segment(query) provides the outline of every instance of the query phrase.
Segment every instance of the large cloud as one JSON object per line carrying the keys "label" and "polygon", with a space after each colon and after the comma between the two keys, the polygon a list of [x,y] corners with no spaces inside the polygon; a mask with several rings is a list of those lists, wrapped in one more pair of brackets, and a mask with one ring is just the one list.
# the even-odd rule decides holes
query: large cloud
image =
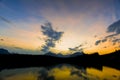
{"label": "large cloud", "polygon": [[120,34],[120,20],[112,24],[107,28],[107,32],[115,32],[116,34]]}
{"label": "large cloud", "polygon": [[64,32],[58,32],[54,30],[53,29],[51,23],[46,23],[44,27],[43,25],[41,26],[43,34],[52,39],[56,41],[60,39],[63,33]]}
{"label": "large cloud", "polygon": [[45,53],[49,51],[51,47],[55,47],[55,45],[56,41],[60,40],[60,39],[62,36],[63,32],[60,32],[53,29],[52,24],[48,22],[49,23],[45,23],[47,24],[41,26],[42,32],[46,37],[47,35],[47,39],[45,41],[45,45],[42,46],[42,50],[41,51],[45,52]]}

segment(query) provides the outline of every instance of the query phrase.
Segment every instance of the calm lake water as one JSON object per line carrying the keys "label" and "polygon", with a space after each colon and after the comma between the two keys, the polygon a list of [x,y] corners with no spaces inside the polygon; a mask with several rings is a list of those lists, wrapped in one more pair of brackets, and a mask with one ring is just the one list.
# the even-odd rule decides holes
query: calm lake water
{"label": "calm lake water", "polygon": [[88,68],[77,66],[77,67],[72,65],[64,64],[63,65],[59,65],[50,67],[36,67],[26,68],[10,69],[5,69],[0,71],[0,80],[120,80],[120,70],[119,70],[112,68],[104,66],[103,65],[102,69],[99,69],[91,67],[86,67]]}

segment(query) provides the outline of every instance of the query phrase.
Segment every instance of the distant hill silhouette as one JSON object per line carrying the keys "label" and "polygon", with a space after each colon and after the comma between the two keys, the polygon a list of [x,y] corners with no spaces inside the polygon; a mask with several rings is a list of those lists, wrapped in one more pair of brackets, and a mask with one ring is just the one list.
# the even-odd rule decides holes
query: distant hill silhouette
{"label": "distant hill silhouette", "polygon": [[77,52],[72,54],[66,55],[60,54],[62,53],[57,54],[50,52],[49,52],[44,55],[51,56],[64,58],[73,57],[84,55],[84,53],[82,52]]}
{"label": "distant hill silhouette", "polygon": [[0,54],[10,54],[8,51],[8,50],[1,48],[0,50]]}
{"label": "distant hill silhouette", "polygon": [[74,53],[75,55],[74,57],[72,54],[72,57],[60,57],[64,55],[59,54],[61,55],[58,57],[52,53],[50,52],[45,55],[27,55],[23,54],[25,55],[19,54],[10,54],[7,50],[3,49],[0,49],[0,66],[3,67],[1,66],[6,67],[14,67],[27,66],[25,67],[30,66],[48,66],[52,65],[65,63],[70,64],[79,65],[86,66],[90,66],[92,65],[97,66],[101,65],[114,67],[115,68],[120,69],[120,51],[117,51],[109,54],[103,55],[99,55],[98,53],[90,54],[79,53],[81,52]]}
{"label": "distant hill silhouette", "polygon": [[[45,54],[45,56],[49,56],[58,57],[62,58],[73,57],[84,55],[84,53],[82,52],[77,52],[72,54],[66,55],[60,54],[62,53],[57,54],[50,52],[49,52]],[[21,54],[15,53],[11,53],[7,50],[2,48],[0,50],[0,54],[2,54],[7,55],[5,54],[14,55],[12,54],[17,55],[31,55],[29,54]]]}

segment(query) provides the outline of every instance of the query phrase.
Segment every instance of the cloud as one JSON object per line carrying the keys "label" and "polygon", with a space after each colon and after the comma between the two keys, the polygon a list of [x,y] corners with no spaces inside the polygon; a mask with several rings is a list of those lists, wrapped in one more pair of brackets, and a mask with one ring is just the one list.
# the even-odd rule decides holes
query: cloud
{"label": "cloud", "polygon": [[48,74],[48,70],[44,68],[39,71],[39,75],[37,80],[55,80],[54,76],[49,76]]}
{"label": "cloud", "polygon": [[107,41],[106,37],[105,39],[101,40],[102,42],[106,42]]}
{"label": "cloud", "polygon": [[96,45],[100,45],[98,44],[103,43],[109,40],[109,38],[111,42],[113,38],[114,40],[115,36],[119,35],[117,34],[111,34],[104,37],[104,38],[96,41],[95,44]]}
{"label": "cloud", "polygon": [[114,39],[115,40],[112,40],[114,46],[117,42],[120,42],[120,39]]}
{"label": "cloud", "polygon": [[1,16],[0,15],[0,19],[5,22],[9,24],[13,23],[9,20]]}
{"label": "cloud", "polygon": [[120,39],[118,38],[115,37],[118,36],[120,33],[120,20],[119,20],[115,22],[109,26],[108,27],[106,32],[109,33],[113,33],[106,36],[102,39],[96,41],[95,44],[96,45],[98,45],[102,42],[103,43],[107,41],[108,41],[109,38],[111,42],[112,40],[113,44],[113,45],[117,44],[115,43],[120,41]]}
{"label": "cloud", "polygon": [[60,39],[63,33],[64,32],[58,32],[54,30],[53,31],[52,24],[50,23],[46,23],[45,26],[41,26],[43,34],[52,39],[57,41],[58,40]]}
{"label": "cloud", "polygon": [[13,47],[16,49],[21,49],[22,50],[24,48],[17,47]]}
{"label": "cloud", "polygon": [[71,75],[77,75],[81,77],[82,77],[82,74],[78,71],[73,71],[72,70]]}
{"label": "cloud", "polygon": [[120,39],[114,39],[113,42],[120,41]]}
{"label": "cloud", "polygon": [[95,45],[97,45],[101,43],[101,40],[97,40],[95,43]]}
{"label": "cloud", "polygon": [[0,41],[4,41],[4,39],[0,39]]}
{"label": "cloud", "polygon": [[83,49],[87,48],[85,46],[87,43],[86,42],[81,44],[77,46],[76,46],[73,48],[69,48],[68,47],[69,51],[76,52],[83,52]]}
{"label": "cloud", "polygon": [[45,45],[43,45],[41,51],[45,52],[46,53],[47,51],[48,53],[51,47],[55,47],[55,45],[56,41],[60,40],[61,36],[62,38],[63,32],[61,32],[54,30],[51,23],[49,22],[47,23],[46,24],[41,26],[42,31],[43,35],[44,35],[48,38],[45,40]]}
{"label": "cloud", "polygon": [[119,34],[112,34],[105,37],[107,39],[108,38],[112,38],[113,36],[117,36]]}
{"label": "cloud", "polygon": [[73,48],[69,48],[70,51],[73,51],[77,52],[78,50],[78,52],[82,51],[82,48],[80,47],[84,46],[82,44]]}
{"label": "cloud", "polygon": [[95,43],[95,45],[100,45],[98,44],[103,43],[107,41],[107,38],[99,40],[98,39]]}
{"label": "cloud", "polygon": [[[75,75],[79,77],[81,79],[86,80],[87,78],[87,77],[83,75],[86,75],[86,71],[84,67],[83,69],[82,67],[78,70],[76,70],[72,69],[71,72],[71,76],[75,76]],[[88,75],[89,75],[89,74],[88,73]]]}
{"label": "cloud", "polygon": [[107,28],[107,32],[115,32],[116,34],[120,34],[120,20],[117,20],[119,21],[115,22],[112,24]]}

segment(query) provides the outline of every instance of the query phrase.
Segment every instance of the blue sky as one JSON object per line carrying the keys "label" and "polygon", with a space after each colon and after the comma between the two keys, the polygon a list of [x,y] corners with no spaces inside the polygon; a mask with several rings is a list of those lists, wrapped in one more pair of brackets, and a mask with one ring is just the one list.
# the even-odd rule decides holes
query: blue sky
{"label": "blue sky", "polygon": [[[34,54],[34,51],[40,53],[41,46],[43,46],[45,42],[44,37],[47,37],[43,34],[42,34],[40,26],[47,22],[48,22],[52,23],[53,29],[64,32],[64,33],[59,42],[57,41],[55,42],[56,46],[53,48],[51,48],[51,51],[58,52],[69,52],[69,48],[73,48],[80,45],[81,44],[85,44],[83,47],[85,52],[89,53],[94,52],[103,52],[107,51],[108,52],[107,50],[103,51],[97,49],[104,47],[105,44],[110,45],[111,43],[109,42],[102,44],[98,46],[95,45],[95,41],[100,39],[104,37],[109,34],[106,31],[108,26],[117,21],[120,19],[120,9],[119,11],[120,5],[120,0],[0,0],[0,37],[8,40],[2,41],[0,42],[1,44],[0,46],[8,49],[13,52],[26,53],[26,50],[33,54]],[[19,47],[23,49],[21,50],[15,49],[14,47]],[[114,50],[114,48],[108,47],[108,50],[110,49]],[[97,36],[96,38],[93,36]]]}

